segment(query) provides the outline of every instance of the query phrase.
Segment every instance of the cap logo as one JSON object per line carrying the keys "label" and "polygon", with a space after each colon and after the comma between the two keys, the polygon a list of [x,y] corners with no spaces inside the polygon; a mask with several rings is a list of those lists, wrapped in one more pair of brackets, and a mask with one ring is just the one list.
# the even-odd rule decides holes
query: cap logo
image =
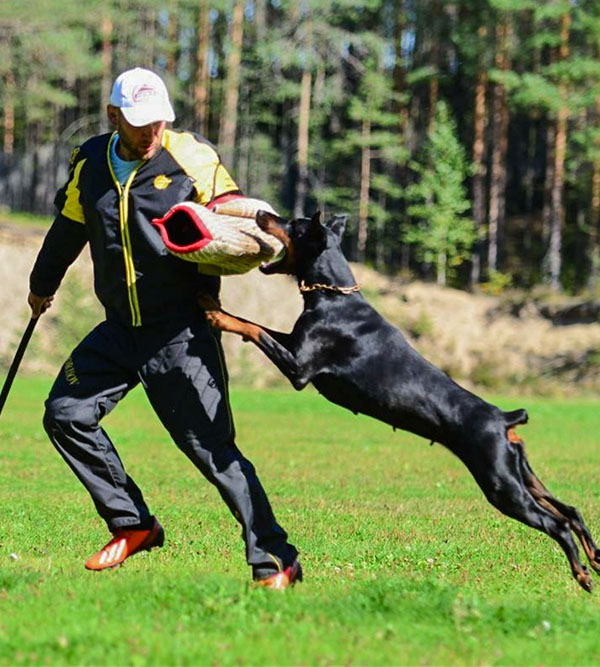
{"label": "cap logo", "polygon": [[160,77],[152,71],[141,68],[135,68],[126,71],[119,75],[114,82],[110,98],[110,104],[121,109],[125,120],[135,127],[141,127],[156,122],[171,122],[176,118],[169,99],[168,92],[164,83]]}
{"label": "cap logo", "polygon": [[158,190],[163,190],[169,187],[172,181],[173,180],[163,174],[156,176],[153,182],[154,187]]}
{"label": "cap logo", "polygon": [[151,86],[146,84],[142,84],[134,89],[132,96],[133,102],[136,103],[142,102],[148,98],[158,95],[155,88]]}

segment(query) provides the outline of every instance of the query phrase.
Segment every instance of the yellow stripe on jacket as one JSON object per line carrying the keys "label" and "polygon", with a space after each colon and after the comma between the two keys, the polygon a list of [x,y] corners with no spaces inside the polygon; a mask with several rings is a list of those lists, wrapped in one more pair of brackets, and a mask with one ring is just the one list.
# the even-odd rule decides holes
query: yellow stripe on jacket
{"label": "yellow stripe on jacket", "polygon": [[87,159],[82,159],[76,166],[74,170],[73,176],[69,182],[66,191],[66,199],[63,207],[61,211],[62,215],[71,220],[85,224],[85,219],[83,209],[80,202],[79,195],[79,179],[81,170]]}

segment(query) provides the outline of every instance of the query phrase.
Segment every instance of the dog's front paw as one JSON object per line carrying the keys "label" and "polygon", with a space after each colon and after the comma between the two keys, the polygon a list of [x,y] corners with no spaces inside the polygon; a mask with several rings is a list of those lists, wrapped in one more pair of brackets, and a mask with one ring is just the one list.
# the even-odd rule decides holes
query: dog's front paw
{"label": "dog's front paw", "polygon": [[225,326],[226,316],[222,311],[216,310],[205,310],[205,316],[208,323],[212,328],[223,331],[227,330]]}

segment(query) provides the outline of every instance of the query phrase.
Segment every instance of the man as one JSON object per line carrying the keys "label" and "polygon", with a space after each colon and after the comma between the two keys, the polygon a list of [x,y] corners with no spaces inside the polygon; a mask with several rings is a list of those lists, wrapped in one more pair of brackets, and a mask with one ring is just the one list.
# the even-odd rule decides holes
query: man
{"label": "man", "polygon": [[162,217],[171,206],[187,199],[209,206],[228,198],[243,196],[211,145],[199,135],[165,128],[175,117],[163,79],[148,70],[137,68],[123,72],[115,81],[106,113],[116,132],[93,137],[72,153],[68,182],[56,196],[57,215],[45,239],[30,276],[29,303],[35,318],[48,309],[66,271],[88,241],[94,268],[95,291],[106,312],[106,319],[84,338],[65,363],[47,398],[44,426],[52,442],[90,494],[114,538],[84,564],[91,571],[117,566],[136,552],[164,544],[164,529],[150,512],[137,485],[125,471],[115,447],[98,422],[140,381],[154,410],[178,446],[217,489],[243,529],[247,560],[257,584],[270,588],[285,588],[303,577],[295,547],[288,543],[285,531],[277,524],[268,500],[253,467],[237,448],[228,398],[226,369],[219,340],[196,303],[199,290],[218,295],[219,279],[199,274],[197,265],[169,255],[151,219]]}

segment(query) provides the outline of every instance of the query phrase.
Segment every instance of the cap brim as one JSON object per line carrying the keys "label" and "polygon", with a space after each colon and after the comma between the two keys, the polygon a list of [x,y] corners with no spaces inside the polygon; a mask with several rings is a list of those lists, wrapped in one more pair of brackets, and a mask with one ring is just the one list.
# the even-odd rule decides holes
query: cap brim
{"label": "cap brim", "polygon": [[139,127],[158,122],[171,122],[175,120],[175,114],[170,106],[162,109],[150,108],[143,108],[144,107],[121,107],[121,112],[129,124],[135,127]]}

